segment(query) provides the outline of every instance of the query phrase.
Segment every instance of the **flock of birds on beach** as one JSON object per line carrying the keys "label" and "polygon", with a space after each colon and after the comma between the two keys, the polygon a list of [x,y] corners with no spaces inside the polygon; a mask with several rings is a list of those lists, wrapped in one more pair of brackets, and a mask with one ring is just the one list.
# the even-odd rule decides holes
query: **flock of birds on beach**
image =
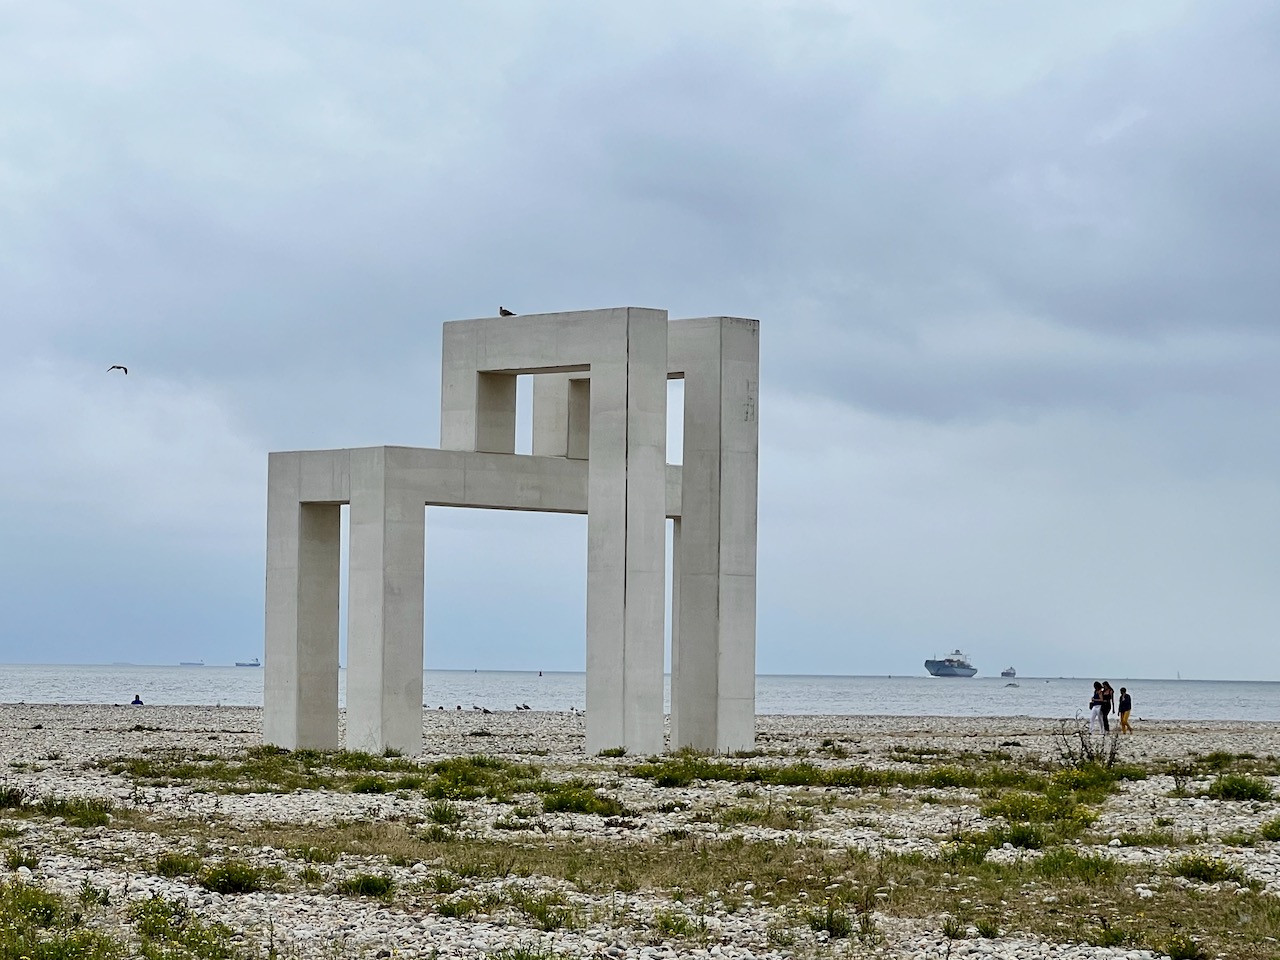
{"label": "flock of birds on beach", "polygon": [[[574,716],[585,716],[586,711],[571,705],[566,712]],[[513,709],[518,712],[527,711],[532,711],[533,709],[528,703],[516,703]],[[472,711],[479,712],[483,714],[489,715],[495,712],[488,708],[473,704]],[[445,706],[441,705],[436,708],[439,711],[446,711]],[[456,704],[455,711],[462,711],[463,707]],[[426,707],[429,705],[425,704],[422,706]]]}

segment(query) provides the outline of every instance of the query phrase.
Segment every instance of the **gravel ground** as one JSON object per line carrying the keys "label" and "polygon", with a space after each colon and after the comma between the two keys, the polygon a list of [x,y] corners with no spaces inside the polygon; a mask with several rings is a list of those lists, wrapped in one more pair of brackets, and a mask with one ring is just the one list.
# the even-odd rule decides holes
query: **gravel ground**
{"label": "gravel ground", "polygon": [[[487,957],[502,951],[619,958],[698,956],[741,958],[828,956],[1055,958],[1153,957],[1147,952],[1018,938],[947,940],[936,916],[909,919],[876,915],[880,943],[860,946],[801,929],[785,944],[774,935],[782,916],[764,894],[746,888],[692,907],[654,890],[588,896],[567,882],[545,877],[502,877],[468,883],[468,896],[510,903],[512,895],[552,894],[583,919],[575,928],[544,932],[527,917],[505,907],[459,919],[416,905],[339,894],[331,884],[228,896],[208,891],[188,877],[161,877],[148,868],[159,854],[191,848],[163,824],[174,817],[197,818],[251,830],[267,825],[422,822],[428,801],[413,792],[366,794],[332,790],[235,794],[194,791],[186,786],[144,786],[93,764],[94,760],[140,756],[155,748],[231,756],[261,743],[261,710],[255,708],[0,705],[0,786],[19,787],[30,797],[108,798],[120,810],[134,810],[155,828],[73,827],[59,818],[6,816],[9,838],[0,847],[33,856],[38,864],[0,871],[75,897],[86,882],[109,892],[110,904],[96,921],[111,926],[131,901],[157,894],[186,903],[204,919],[228,924],[248,944],[273,944],[289,957]],[[670,831],[723,837],[725,828],[692,812],[739,803],[740,784],[703,782],[659,790],[650,780],[615,776],[616,760],[584,756],[582,715],[523,712],[490,714],[427,712],[424,721],[428,760],[480,753],[539,764],[552,779],[576,776],[602,783],[629,809],[649,811],[626,819],[543,813],[537,842],[590,838],[602,844],[661,844]],[[891,751],[1000,751],[1030,758],[1056,755],[1058,723],[1035,718],[818,717],[758,717],[759,762],[795,762],[798,755],[816,765],[894,766]],[[1152,823],[1202,839],[1195,849],[1230,862],[1270,895],[1280,894],[1280,843],[1232,846],[1231,836],[1254,831],[1280,813],[1275,801],[1223,803],[1198,796],[1173,796],[1173,779],[1157,776],[1130,783],[1106,804],[1091,834],[1094,852],[1157,870],[1178,848],[1120,845],[1119,836],[1152,830]],[[745,825],[733,830],[748,839],[804,838],[826,848],[914,851],[933,857],[959,816],[978,821],[978,801],[941,804],[883,802],[825,809],[797,831]],[[1124,744],[1124,759],[1162,761],[1221,750],[1280,756],[1280,724],[1209,722],[1144,722]],[[441,869],[440,863],[389,864],[385,859],[343,856],[325,876],[371,872],[392,876],[398,889],[411,888]],[[305,863],[268,845],[229,845],[217,855],[238,856],[294,879]],[[511,807],[479,800],[462,802],[468,830],[498,836],[494,826]],[[655,923],[680,915],[703,931],[697,939],[655,936]],[[792,788],[760,786],[751,802],[787,806]],[[992,858],[1026,856],[1026,850],[992,850]]]}

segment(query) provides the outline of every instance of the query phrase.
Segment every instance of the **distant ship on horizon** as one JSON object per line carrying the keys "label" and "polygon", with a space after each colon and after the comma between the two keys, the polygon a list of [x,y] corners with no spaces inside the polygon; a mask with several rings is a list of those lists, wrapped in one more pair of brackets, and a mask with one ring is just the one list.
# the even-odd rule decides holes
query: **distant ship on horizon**
{"label": "distant ship on horizon", "polygon": [[185,666],[204,666],[204,660],[199,660],[197,661],[180,661],[178,665]]}
{"label": "distant ship on horizon", "polygon": [[1016,677],[1016,671],[1014,667],[1010,666],[1001,671],[1001,677],[1009,679]]}
{"label": "distant ship on horizon", "polygon": [[261,666],[259,659],[255,657],[250,661],[236,661],[234,666],[241,667],[257,667]]}
{"label": "distant ship on horizon", "polygon": [[934,677],[972,677],[977,674],[977,669],[970,663],[967,655],[957,649],[943,658],[925,660],[925,669]]}

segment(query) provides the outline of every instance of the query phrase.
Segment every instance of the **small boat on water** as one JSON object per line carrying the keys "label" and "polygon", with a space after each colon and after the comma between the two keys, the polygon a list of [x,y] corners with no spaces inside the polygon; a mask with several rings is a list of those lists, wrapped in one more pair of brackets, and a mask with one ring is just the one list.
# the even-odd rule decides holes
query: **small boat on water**
{"label": "small boat on water", "polygon": [[957,649],[943,658],[925,660],[925,669],[934,677],[972,677],[977,674],[977,669],[970,663],[967,656]]}
{"label": "small boat on water", "polygon": [[237,661],[235,662],[235,666],[240,667],[257,667],[261,666],[259,659],[255,657],[253,660],[247,662]]}
{"label": "small boat on water", "polygon": [[1012,678],[1016,677],[1016,671],[1014,667],[1010,666],[1001,671],[1001,677],[1006,678]]}
{"label": "small boat on water", "polygon": [[198,661],[181,661],[178,665],[185,666],[204,666],[204,660],[200,660]]}

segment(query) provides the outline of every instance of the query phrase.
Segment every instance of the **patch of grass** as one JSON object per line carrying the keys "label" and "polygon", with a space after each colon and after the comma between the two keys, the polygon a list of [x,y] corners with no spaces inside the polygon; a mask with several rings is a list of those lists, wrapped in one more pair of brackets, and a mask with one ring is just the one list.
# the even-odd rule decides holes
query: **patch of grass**
{"label": "patch of grass", "polygon": [[510,896],[512,904],[522,913],[534,921],[540,929],[547,932],[577,926],[576,911],[567,904],[562,896],[556,893],[531,894],[520,891],[513,891]]}
{"label": "patch of grass", "polygon": [[198,878],[201,886],[214,892],[224,894],[240,894],[252,892],[261,888],[263,879],[262,871],[243,860],[229,859],[204,871]]}
{"label": "patch of grass", "polygon": [[514,794],[542,792],[551,786],[541,778],[541,772],[538,767],[485,756],[451,758],[430,764],[424,769],[427,779],[422,788],[432,799],[466,800],[484,798],[507,802]]}
{"label": "patch of grass", "polygon": [[1182,933],[1174,933],[1168,937],[1162,947],[1162,951],[1167,954],[1171,960],[1208,960],[1210,955],[1198,941],[1190,935]]}
{"label": "patch of grass", "polygon": [[1021,791],[1010,791],[982,807],[983,817],[1002,818],[1011,825],[998,831],[1002,834],[998,842],[1012,842],[1014,846],[1037,848],[1044,845],[1049,839],[1069,839],[1077,836],[1097,818],[1095,814],[1077,802],[1075,794],[1052,785],[1045,793],[1032,793]]}
{"label": "patch of grass", "polygon": [[728,827],[745,824],[757,825],[779,830],[790,830],[799,829],[813,820],[813,810],[792,805],[775,805],[771,803],[765,806],[738,806],[727,808],[719,812],[717,818],[721,825]]}
{"label": "patch of grass", "polygon": [[84,928],[81,914],[60,897],[24,883],[0,880],[0,957],[29,960],[124,960],[131,955],[125,944],[100,932]]}
{"label": "patch of grass", "polygon": [[1222,774],[1215,778],[1206,791],[1206,795],[1212,799],[1236,801],[1262,801],[1269,800],[1273,793],[1270,783],[1262,779],[1243,774]]}
{"label": "patch of grass", "polygon": [[1090,931],[1087,941],[1097,946],[1104,947],[1121,947],[1135,942],[1135,936],[1123,924],[1117,925],[1108,917],[1099,917],[1096,929]]}
{"label": "patch of grass", "polygon": [[595,789],[581,782],[573,781],[557,785],[544,793],[542,799],[544,812],[549,813],[567,812],[572,813],[580,813],[606,817],[626,815],[628,812],[621,802],[614,798],[600,795]]}
{"label": "patch of grass", "polygon": [[156,860],[156,874],[166,877],[189,876],[197,876],[204,868],[203,858],[195,854],[188,854],[173,852],[159,854]]}
{"label": "patch of grass", "polygon": [[20,809],[25,803],[27,796],[27,791],[20,786],[8,784],[0,784],[0,809]]}
{"label": "patch of grass", "polygon": [[152,751],[141,757],[126,757],[100,761],[95,764],[148,785],[185,783],[205,789],[225,793],[290,792],[302,789],[340,789],[375,773],[402,772],[410,775],[419,769],[414,762],[398,756],[378,756],[358,751],[287,750],[269,745],[251,747],[237,756],[229,758],[212,754],[192,754],[181,750]]}
{"label": "patch of grass", "polygon": [[1105,856],[1094,854],[1080,854],[1070,848],[1058,847],[1048,851],[1032,865],[1031,872],[1043,878],[1081,881],[1085,883],[1093,883],[1113,877],[1117,871],[1116,863]]}
{"label": "patch of grass", "polygon": [[1259,833],[1263,840],[1274,841],[1280,841],[1280,816],[1263,824],[1260,828]]}
{"label": "patch of grass", "polygon": [[14,848],[7,851],[5,857],[5,865],[9,870],[14,871],[22,867],[32,870],[38,869],[38,857],[19,849]]}
{"label": "patch of grass", "polygon": [[978,917],[975,923],[976,930],[979,937],[987,939],[997,939],[1000,935],[1000,929],[998,919],[988,916]]}
{"label": "patch of grass", "polygon": [[554,952],[551,948],[535,945],[525,946],[521,945],[497,950],[489,955],[490,960],[557,960],[561,955]]}
{"label": "patch of grass", "polygon": [[331,847],[322,847],[311,845],[306,845],[290,849],[291,855],[308,863],[320,863],[331,864],[337,861],[339,854],[337,850]]}
{"label": "patch of grass", "polygon": [[600,750],[597,754],[598,757],[619,758],[625,756],[627,752],[627,748],[620,746]]}
{"label": "patch of grass", "polygon": [[78,902],[87,909],[97,906],[106,906],[110,904],[110,891],[106,888],[100,888],[94,885],[87,876],[82,879],[78,894]]}
{"label": "patch of grass", "polygon": [[833,939],[841,939],[849,937],[853,931],[854,927],[848,913],[844,911],[838,901],[833,898],[828,900],[822,909],[815,911],[811,911],[806,915],[806,919],[811,929],[816,932],[825,932]]}
{"label": "patch of grass", "polygon": [[468,897],[458,897],[438,901],[435,905],[436,912],[442,916],[454,919],[468,919],[480,912],[480,905],[475,899]]}
{"label": "patch of grass", "polygon": [[1175,847],[1184,845],[1188,842],[1187,838],[1168,830],[1159,828],[1143,832],[1128,831],[1117,836],[1123,847]]}
{"label": "patch of grass", "polygon": [[684,913],[676,910],[665,910],[661,909],[654,912],[651,922],[651,926],[656,936],[662,939],[687,938],[693,937],[698,930],[693,919]]}
{"label": "patch of grass", "polygon": [[156,896],[131,904],[127,914],[142,941],[144,957],[165,960],[190,957],[202,960],[237,960],[245,955],[235,943],[233,930],[222,924],[204,922],[183,903]]}
{"label": "patch of grass", "polygon": [[298,877],[300,881],[308,886],[316,886],[322,884],[325,879],[325,875],[318,869],[310,865],[306,865],[303,869],[299,871]]}
{"label": "patch of grass", "polygon": [[991,831],[992,846],[1002,846],[1005,842],[1018,849],[1040,849],[1046,845],[1046,831],[1039,826],[1031,823],[1013,823],[1008,825],[995,828]]}
{"label": "patch of grass", "polygon": [[1198,854],[1189,854],[1169,863],[1169,869],[1172,874],[1201,882],[1210,884],[1225,881],[1233,881],[1241,884],[1245,883],[1245,877],[1242,871],[1219,858]]}
{"label": "patch of grass", "polygon": [[341,893],[352,895],[388,899],[393,891],[394,883],[390,876],[381,874],[359,873],[351,877],[344,879],[337,884],[337,890]]}
{"label": "patch of grass", "polygon": [[349,788],[352,793],[363,794],[382,794],[388,792],[391,788],[391,784],[384,777],[376,775],[368,775],[356,778],[350,784]]}
{"label": "patch of grass", "polygon": [[464,884],[460,878],[449,872],[436,872],[428,879],[427,884],[436,892],[442,894],[451,894],[462,888]]}
{"label": "patch of grass", "polygon": [[67,825],[80,828],[103,826],[111,822],[114,806],[110,800],[98,798],[68,797],[45,797],[37,804],[37,808],[41,813],[51,817],[62,817]]}
{"label": "patch of grass", "polygon": [[446,826],[457,826],[464,822],[465,816],[463,810],[453,803],[447,800],[440,800],[430,805],[426,810],[427,818],[434,823]]}

